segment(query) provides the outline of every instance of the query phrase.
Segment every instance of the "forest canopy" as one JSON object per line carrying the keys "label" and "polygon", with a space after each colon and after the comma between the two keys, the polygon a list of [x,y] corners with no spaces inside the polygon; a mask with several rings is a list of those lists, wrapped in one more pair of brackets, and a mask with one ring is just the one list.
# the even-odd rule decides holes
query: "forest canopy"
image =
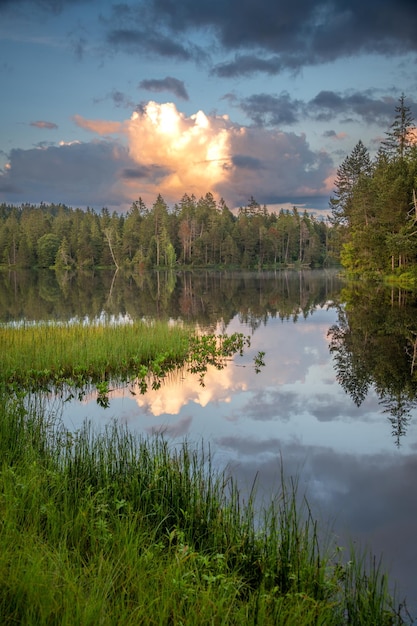
{"label": "forest canopy", "polygon": [[178,266],[213,267],[224,266],[250,268],[288,266],[295,265],[317,267],[334,261],[329,243],[329,225],[297,210],[272,212],[252,199],[234,215],[223,201],[217,202],[210,192],[200,199],[186,194],[171,210],[160,194],[150,208],[139,198],[126,214],[110,213],[105,207],[99,212],[71,208],[61,204],[12,206],[0,205],[0,263],[6,266],[72,268],[107,267],[141,269]]}
{"label": "forest canopy", "polygon": [[332,222],[335,228],[334,235],[341,249],[340,260],[350,274],[373,276],[395,274],[417,279],[417,130],[411,112],[402,94],[395,110],[395,118],[373,161],[368,150],[360,140],[352,152],[338,168],[335,184],[335,195],[331,198]]}

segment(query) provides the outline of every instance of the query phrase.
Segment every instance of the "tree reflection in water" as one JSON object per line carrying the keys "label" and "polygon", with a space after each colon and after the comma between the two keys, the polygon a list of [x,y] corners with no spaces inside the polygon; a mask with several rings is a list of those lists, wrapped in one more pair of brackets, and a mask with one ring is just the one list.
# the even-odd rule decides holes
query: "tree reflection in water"
{"label": "tree reflection in water", "polygon": [[267,271],[263,272],[235,271],[154,271],[131,274],[124,272],[93,272],[63,273],[44,270],[38,272],[24,271],[3,273],[0,279],[0,322],[22,319],[36,321],[46,320],[95,319],[103,315],[112,316],[126,315],[131,319],[179,320],[196,325],[206,332],[223,332],[235,317],[254,333],[273,318],[293,322],[310,316],[318,306],[335,306],[339,320],[329,330],[330,347],[338,381],[358,407],[362,404],[371,389],[375,389],[383,410],[388,415],[397,446],[406,433],[411,413],[417,402],[417,294],[398,289],[359,283],[345,285],[336,271]]}
{"label": "tree reflection in water", "polygon": [[343,305],[338,305],[338,322],[329,329],[330,351],[333,356],[338,381],[358,407],[366,397],[371,386],[375,389],[380,403],[392,426],[392,432],[396,445],[400,445],[402,437],[406,434],[411,412],[417,405],[416,353],[417,349],[417,293],[407,292],[401,289],[378,287],[354,283],[345,287],[342,292]]}

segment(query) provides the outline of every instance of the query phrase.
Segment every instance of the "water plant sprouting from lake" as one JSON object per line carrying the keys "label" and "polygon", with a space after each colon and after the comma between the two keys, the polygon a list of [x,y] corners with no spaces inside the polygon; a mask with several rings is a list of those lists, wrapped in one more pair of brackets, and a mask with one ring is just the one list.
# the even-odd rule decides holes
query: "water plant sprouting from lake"
{"label": "water plant sprouting from lake", "polygon": [[98,434],[87,424],[77,432],[68,432],[59,421],[28,406],[18,394],[13,398],[2,389],[0,406],[0,616],[2,623],[47,624],[178,624],[272,624],[340,626],[344,624],[388,625],[405,623],[387,591],[387,580],[379,568],[366,568],[361,558],[353,554],[348,564],[341,558],[342,551],[330,542],[324,546],[319,542],[316,524],[308,507],[304,510],[297,505],[296,481],[288,484],[281,478],[281,488],[272,505],[256,515],[253,497],[244,504],[234,481],[226,472],[215,470],[209,451],[185,443],[171,448],[163,438],[144,439],[115,424]]}

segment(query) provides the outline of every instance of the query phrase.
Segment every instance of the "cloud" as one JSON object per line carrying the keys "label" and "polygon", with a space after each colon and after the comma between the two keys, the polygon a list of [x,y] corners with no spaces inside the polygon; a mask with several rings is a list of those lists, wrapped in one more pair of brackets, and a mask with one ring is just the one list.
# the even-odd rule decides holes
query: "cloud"
{"label": "cloud", "polygon": [[131,157],[139,164],[147,166],[159,165],[171,172],[163,181],[162,195],[181,197],[185,192],[199,195],[212,191],[231,201],[233,206],[237,203],[246,202],[251,195],[278,202],[281,196],[302,195],[320,195],[330,192],[325,181],[332,167],[331,159],[325,152],[315,153],[309,148],[304,135],[252,129],[235,125],[225,116],[207,115],[201,111],[188,117],[178,111],[173,103],[159,104],[150,101],[141,111],[133,114],[128,126],[129,148]]}
{"label": "cloud", "polygon": [[328,130],[323,133],[323,137],[335,140],[343,140],[347,138],[347,133],[343,132],[337,133],[333,130]]}
{"label": "cloud", "polygon": [[191,60],[193,56],[192,50],[174,40],[160,33],[156,35],[154,29],[150,30],[149,29],[143,30],[142,29],[115,29],[110,31],[107,36],[107,43],[115,49],[131,53],[143,53],[149,55],[151,54],[159,56],[172,58],[183,61]]}
{"label": "cloud", "polygon": [[278,55],[271,58],[265,58],[254,55],[235,55],[234,59],[230,61],[224,61],[214,66],[211,71],[212,75],[222,78],[228,78],[248,76],[257,73],[262,72],[270,75],[274,75],[280,73],[286,67]]}
{"label": "cloud", "polygon": [[144,80],[139,83],[139,87],[150,91],[157,92],[161,92],[168,91],[173,93],[179,98],[185,100],[189,100],[189,97],[183,82],[175,78],[167,76],[166,78],[162,79],[152,79]]}
{"label": "cloud", "polygon": [[291,125],[299,122],[299,115],[305,108],[302,102],[291,98],[287,92],[283,92],[278,97],[270,94],[255,94],[241,100],[239,106],[251,120],[260,126],[274,126]]}
{"label": "cloud", "polygon": [[409,0],[380,0],[377,10],[373,4],[357,0],[348,3],[301,0],[283,4],[264,0],[242,5],[241,0],[230,0],[226,3],[214,3],[210,0],[202,0],[197,4],[189,0],[178,5],[164,0],[150,0],[146,5],[146,19],[151,23],[160,25],[163,30],[176,36],[208,31],[215,36],[225,52],[231,51],[236,52],[234,58],[225,61],[215,69],[217,75],[230,77],[258,72],[277,73],[285,69],[295,70],[307,65],[329,62],[339,58],[373,52],[384,55],[400,54],[417,50],[415,34],[417,30],[417,16],[414,3]]}
{"label": "cloud", "polygon": [[120,133],[123,129],[122,123],[118,122],[98,120],[88,120],[79,115],[74,115],[73,118],[74,122],[81,128],[96,133],[100,135],[105,135],[114,134]]}
{"label": "cloud", "polygon": [[234,157],[223,165],[229,175],[218,182],[217,189],[225,197],[231,196],[240,203],[245,204],[252,194],[260,202],[277,203],[284,201],[284,198],[327,195],[331,192],[326,181],[333,166],[330,156],[325,151],[313,152],[309,146],[304,135],[256,128],[241,127],[230,134],[230,145],[231,155],[238,155],[239,159]]}
{"label": "cloud", "polygon": [[161,192],[164,196],[180,198],[186,192],[198,195],[212,190],[219,180],[227,178],[228,174],[223,167],[224,162],[230,158],[230,141],[231,125],[226,118],[218,116],[208,116],[201,111],[188,117],[178,111],[173,103],[158,104],[151,101],[133,114],[127,126],[128,143],[131,157],[139,164],[147,167],[158,166],[166,169],[169,173],[164,179]]}
{"label": "cloud", "polygon": [[[165,381],[163,386],[158,390],[149,389],[145,394],[141,394],[139,390],[136,390],[135,401],[147,415],[152,415],[157,417],[173,415],[178,415],[185,406],[188,412],[190,406],[195,414],[196,406],[205,407],[210,403],[228,403],[232,392],[242,388],[242,384],[236,377],[232,367],[221,370],[209,366],[204,378],[204,386],[199,385],[199,375],[188,374],[184,377],[180,371],[178,376],[173,375],[169,380]],[[125,392],[116,390],[111,397],[123,397]]]}
{"label": "cloud", "polygon": [[106,99],[110,98],[114,104],[118,108],[125,108],[130,110],[135,109],[136,105],[130,97],[124,93],[116,89],[115,88],[104,97],[98,97],[93,100],[95,104],[99,103]]}
{"label": "cloud", "polygon": [[134,167],[126,149],[115,142],[101,141],[86,143],[76,142],[41,149],[35,148],[27,150],[13,149],[9,155],[9,162],[4,174],[0,176],[0,192],[12,202],[63,202],[70,205],[83,207],[89,205],[95,207],[120,205],[129,201],[128,190],[123,182],[121,172],[128,167]]}
{"label": "cloud", "polygon": [[[304,67],[317,65],[371,53],[389,57],[417,53],[417,14],[413,0],[381,0],[378,5],[360,0],[345,2],[318,0],[294,0],[290,3],[279,3],[268,0],[243,3],[237,0],[220,3],[208,0],[173,2],[166,0],[137,0],[130,4],[126,2],[100,5],[100,24],[102,28],[101,50],[145,55],[201,63],[211,63],[213,75],[225,78],[248,76],[258,73],[276,75],[285,71],[298,72]],[[30,8],[32,13],[58,15],[74,4],[74,0],[1,0],[0,10],[23,14],[22,8]],[[79,58],[83,57],[87,39],[83,36],[71,42]],[[86,0],[78,0],[78,4],[90,4],[93,8],[96,3]]]}
{"label": "cloud", "polygon": [[[358,120],[368,125],[377,124],[389,127],[392,122],[398,100],[394,97],[380,96],[373,90],[339,92],[328,90],[321,90],[308,102],[293,98],[286,92],[277,95],[262,93],[239,99],[235,94],[225,94],[224,99],[234,106],[240,109],[255,125],[263,127],[272,126],[289,126],[299,123],[303,120],[311,120],[321,122],[329,122],[335,120],[339,120],[345,123]],[[407,97],[407,105],[411,108],[417,108],[417,104]]]}
{"label": "cloud", "polygon": [[147,166],[132,167],[123,169],[121,173],[122,178],[128,180],[137,179],[145,181],[152,181],[153,184],[159,184],[164,178],[170,174],[170,171],[167,169],[157,165]]}
{"label": "cloud", "polygon": [[389,97],[377,98],[373,97],[370,91],[361,92],[357,91],[345,93],[341,93],[329,90],[321,90],[308,104],[308,114],[314,119],[321,121],[328,121],[333,119],[337,116],[355,116],[367,124],[383,124],[388,126],[392,121],[398,99]]}
{"label": "cloud", "polygon": [[33,121],[29,123],[31,126],[43,129],[57,129],[58,125],[52,122],[44,121]]}
{"label": "cloud", "polygon": [[129,205],[139,195],[148,203],[153,203],[159,192],[168,203],[178,202],[185,192],[199,197],[209,192],[224,198],[231,208],[245,204],[252,195],[261,203],[300,202],[302,198],[318,198],[325,207],[332,190],[333,181],[329,179],[334,167],[329,155],[325,151],[315,152],[310,148],[304,135],[240,126],[232,122],[227,116],[209,115],[201,111],[188,116],[178,110],[173,103],[160,104],[151,101],[139,107],[126,121],[88,120],[76,114],[73,119],[79,127],[99,135],[102,139],[86,143],[79,142],[28,150],[14,150],[9,154],[10,167],[0,179],[2,185],[16,190],[15,200],[25,199],[34,202],[46,199],[86,205],[109,204]]}

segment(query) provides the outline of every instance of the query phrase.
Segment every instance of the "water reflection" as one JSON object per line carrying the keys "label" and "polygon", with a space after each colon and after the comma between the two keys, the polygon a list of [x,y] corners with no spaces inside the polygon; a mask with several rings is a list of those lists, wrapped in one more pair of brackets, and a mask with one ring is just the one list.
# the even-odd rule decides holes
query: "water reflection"
{"label": "water reflection", "polygon": [[149,272],[133,275],[103,271],[98,272],[56,273],[51,270],[33,271],[23,271],[0,272],[0,321],[23,319],[38,321],[47,319],[96,318],[103,314],[112,315],[127,314],[133,319],[143,318],[174,319],[180,318],[186,321],[195,322],[206,328],[214,329],[220,320],[225,326],[237,315],[254,330],[270,316],[285,319],[308,315],[315,307],[334,297],[340,291],[341,283],[335,271],[273,272],[255,272],[179,271]]}
{"label": "water reflection", "polygon": [[338,381],[357,406],[361,405],[372,386],[377,393],[379,404],[387,415],[392,427],[392,432],[396,445],[400,445],[401,438],[406,434],[412,411],[417,405],[417,387],[416,366],[417,344],[417,294],[382,287],[373,289],[356,283],[345,287],[343,291],[344,306],[338,306],[338,321],[329,329],[330,349],[333,356]]}
{"label": "water reflection", "polygon": [[[324,365],[310,396],[299,406],[301,383],[305,378],[307,365],[315,359],[319,347],[308,343],[307,338],[317,333],[317,326],[307,324],[322,311],[333,310],[333,316],[328,316],[320,331],[328,342],[337,381],[359,409],[368,397],[376,396],[380,409],[389,419],[396,445],[404,439],[417,401],[417,336],[416,295],[396,289],[343,284],[336,271],[228,272],[213,271],[187,272],[176,271],[148,272],[127,276],[119,271],[113,272],[57,273],[44,269],[40,272],[12,271],[0,274],[0,322],[22,320],[38,322],[46,320],[82,320],[154,318],[192,322],[211,332],[243,332],[258,338],[250,355],[251,359],[260,349],[266,353],[266,362],[272,364],[267,371],[276,373],[274,390],[265,402],[259,403],[260,420],[265,420],[276,403],[285,407],[287,416],[314,401],[318,421],[336,420],[339,413],[337,394],[325,387],[318,393],[324,380],[334,380],[334,371],[328,366],[324,379]],[[241,369],[207,373],[204,391],[193,378],[180,376],[181,382],[173,386],[172,380],[153,397],[136,392],[137,403],[152,415],[177,414],[192,401],[203,407],[222,400],[251,385],[241,363]],[[276,322],[304,322],[291,332],[277,333]],[[284,399],[282,386],[292,375],[297,391],[287,390]],[[260,335],[261,328],[267,328],[267,338],[264,342]],[[347,415],[356,409],[343,407],[342,414]],[[267,387],[265,375],[262,391]],[[279,345],[275,345],[275,337],[279,337]],[[275,397],[278,389],[281,397]]]}

